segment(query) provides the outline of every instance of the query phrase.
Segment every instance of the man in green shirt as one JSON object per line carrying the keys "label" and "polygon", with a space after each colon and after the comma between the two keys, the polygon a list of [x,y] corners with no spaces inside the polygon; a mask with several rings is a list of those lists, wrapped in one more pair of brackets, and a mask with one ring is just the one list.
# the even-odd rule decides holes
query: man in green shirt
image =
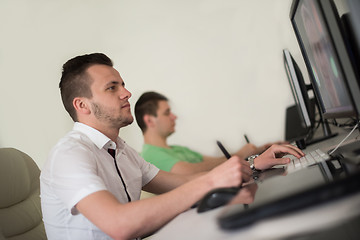
{"label": "man in green shirt", "polygon": [[[144,139],[144,143],[141,154],[144,159],[165,171],[181,174],[191,174],[210,170],[227,160],[225,157],[219,157],[205,156],[186,147],[174,145],[168,145],[167,139],[171,134],[175,132],[175,121],[177,117],[172,111],[168,103],[168,99],[163,95],[155,92],[146,92],[141,95],[135,105],[135,115],[138,124],[143,133]],[[262,152],[273,144],[268,144],[258,147],[252,144],[247,144],[232,155],[236,155],[242,158],[245,158],[250,155],[257,154]]]}
{"label": "man in green shirt", "polygon": [[170,172],[174,166],[180,161],[184,161],[190,163],[199,163],[203,162],[203,157],[200,153],[193,151],[186,147],[174,145],[167,148],[163,147],[159,147],[154,145],[148,144],[144,144],[142,150],[141,154],[144,159],[149,162],[153,164],[162,170]]}

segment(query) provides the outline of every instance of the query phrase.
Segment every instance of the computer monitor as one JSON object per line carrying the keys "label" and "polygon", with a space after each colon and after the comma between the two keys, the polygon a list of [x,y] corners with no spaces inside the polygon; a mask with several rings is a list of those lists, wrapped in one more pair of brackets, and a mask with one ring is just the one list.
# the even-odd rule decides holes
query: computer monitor
{"label": "computer monitor", "polygon": [[357,113],[358,120],[360,116],[360,13],[360,0],[347,0],[349,11],[348,13],[344,14],[341,18],[347,21],[342,21],[344,28],[345,33],[342,34],[346,36],[346,42],[350,57],[353,64],[352,65],[357,75],[357,79],[353,78],[347,78],[348,82],[350,91],[353,99],[354,107]]}
{"label": "computer monitor", "polygon": [[355,103],[353,97],[350,93],[349,82],[357,82],[357,78],[348,54],[343,37],[334,3],[328,0],[294,0],[291,11],[290,17],[294,30],[307,67],[319,108],[321,116],[325,119],[334,118],[348,118],[357,116],[357,111],[355,108]]}
{"label": "computer monitor", "polygon": [[308,89],[307,85],[306,85],[299,67],[289,51],[289,50],[285,49],[283,50],[284,64],[285,70],[287,75],[290,87],[300,116],[302,121],[303,127],[307,128],[311,128],[313,125],[310,115],[311,110],[310,109],[310,99],[308,93]]}
{"label": "computer monitor", "polygon": [[[291,141],[296,141],[297,146],[302,149],[306,148],[306,146],[313,144],[331,137],[336,136],[336,134],[332,134],[330,130],[327,125],[320,121],[322,123],[324,132],[323,136],[318,136],[314,139],[315,122],[316,124],[315,115],[315,99],[309,97],[308,91],[313,89],[311,85],[307,85],[304,80],[303,76],[300,69],[288,49],[283,49],[284,60],[284,64],[286,72],[288,77],[289,83],[295,102],[295,106],[297,109],[298,114],[291,119],[295,124],[300,126],[294,126],[293,123],[289,126],[287,121],[286,128],[286,140]],[[292,107],[287,109],[287,114],[295,114],[292,111]],[[296,116],[299,119],[295,119]]]}
{"label": "computer monitor", "polygon": [[347,0],[348,7],[350,10],[349,14],[350,22],[351,26],[350,27],[350,31],[354,34],[352,35],[353,39],[353,42],[355,46],[353,46],[353,51],[356,51],[358,57],[360,54],[360,8],[360,1],[358,0]]}

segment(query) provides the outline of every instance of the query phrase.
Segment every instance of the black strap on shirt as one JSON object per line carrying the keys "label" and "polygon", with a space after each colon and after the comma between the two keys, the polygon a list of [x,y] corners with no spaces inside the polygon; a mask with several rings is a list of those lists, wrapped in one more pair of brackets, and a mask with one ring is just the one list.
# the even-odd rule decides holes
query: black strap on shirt
{"label": "black strap on shirt", "polygon": [[110,149],[109,147],[108,152],[112,157],[113,157],[116,169],[119,176],[124,187],[127,197],[129,202],[131,202],[131,199],[126,187],[125,183],[122,177],[116,161],[115,154],[116,156],[116,150],[114,149]]}

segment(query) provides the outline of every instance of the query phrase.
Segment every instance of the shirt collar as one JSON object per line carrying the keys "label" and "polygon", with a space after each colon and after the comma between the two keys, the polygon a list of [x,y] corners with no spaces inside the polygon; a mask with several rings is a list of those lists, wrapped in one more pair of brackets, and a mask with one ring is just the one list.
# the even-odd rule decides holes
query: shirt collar
{"label": "shirt collar", "polygon": [[73,130],[76,131],[80,132],[87,136],[99,149],[103,148],[108,149],[108,148],[121,150],[123,149],[125,145],[125,141],[118,137],[116,142],[114,142],[109,138],[105,135],[99,131],[85,124],[79,122],[75,122],[74,125]]}

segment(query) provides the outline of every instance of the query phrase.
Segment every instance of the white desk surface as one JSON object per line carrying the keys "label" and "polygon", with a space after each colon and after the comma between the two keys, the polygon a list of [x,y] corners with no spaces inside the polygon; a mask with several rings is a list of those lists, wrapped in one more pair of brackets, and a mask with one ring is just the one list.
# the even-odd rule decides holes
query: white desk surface
{"label": "white desk surface", "polygon": [[[290,213],[284,216],[265,219],[247,227],[232,231],[228,231],[221,229],[217,222],[217,216],[225,209],[223,207],[199,214],[194,208],[179,215],[156,233],[150,237],[151,240],[172,239],[174,240],[179,239],[200,239],[213,240],[234,239],[276,239],[285,238],[308,232],[317,231],[339,224],[353,217],[360,216],[360,193],[348,197],[317,206],[311,207],[294,213]],[[311,151],[318,148],[326,152],[340,142],[346,134],[341,134],[338,136],[313,146],[309,146],[304,152]],[[349,139],[353,139],[360,134],[355,132]]]}
{"label": "white desk surface", "polygon": [[244,239],[260,240],[265,239],[279,239],[306,233],[307,232],[318,231],[324,228],[328,228],[336,225],[344,221],[360,215],[360,193],[346,198],[318,206],[309,208],[293,213],[285,215],[281,217],[275,217],[260,221],[248,227],[233,231],[226,231],[221,229],[216,221],[216,217],[220,214],[224,207],[203,213],[198,214],[195,208],[181,214],[155,234],[149,239],[154,240],[168,239],[177,240],[192,239],[221,240]]}

